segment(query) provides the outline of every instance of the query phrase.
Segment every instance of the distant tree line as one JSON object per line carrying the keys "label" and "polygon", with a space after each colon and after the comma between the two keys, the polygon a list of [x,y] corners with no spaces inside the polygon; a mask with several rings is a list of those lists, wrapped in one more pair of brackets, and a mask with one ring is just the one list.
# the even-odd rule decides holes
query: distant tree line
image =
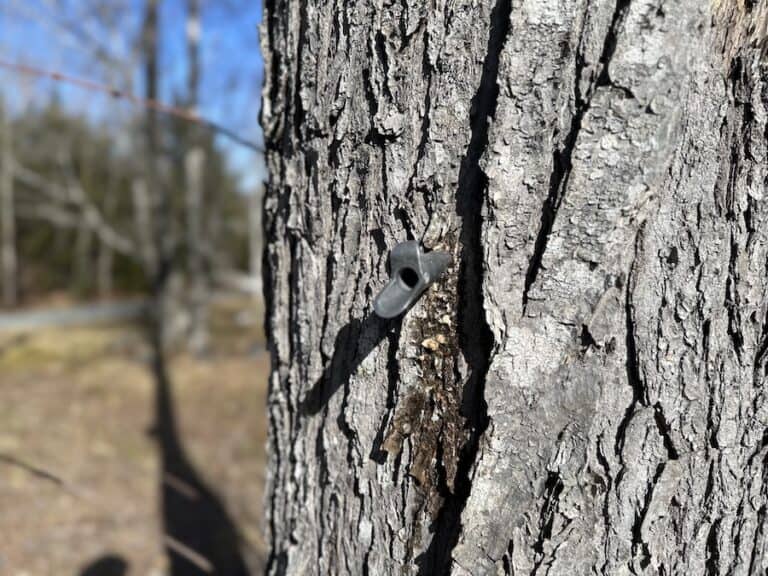
{"label": "distant tree line", "polygon": [[[112,131],[69,114],[54,100],[43,109],[31,110],[14,119],[5,114],[3,137],[10,140],[2,159],[3,164],[9,163],[12,178],[15,227],[12,250],[16,253],[15,277],[3,281],[15,284],[14,297],[6,305],[35,300],[55,292],[66,292],[80,299],[145,292],[151,279],[147,272],[154,257],[150,228],[152,218],[138,126],[128,125],[116,142]],[[250,261],[248,228],[249,198],[239,192],[236,178],[227,167],[209,132],[199,131],[197,143],[205,151],[204,192],[200,237],[207,275],[218,271],[247,270]],[[159,185],[167,189],[171,200],[172,217],[167,234],[174,237],[174,258],[179,262],[186,262],[189,239],[180,232],[187,217],[184,195],[184,143],[195,127],[170,119],[165,126]]]}
{"label": "distant tree line", "polygon": [[[198,352],[207,348],[208,304],[217,282],[253,287],[260,268],[260,194],[242,190],[209,126],[188,120],[199,115],[201,80],[205,74],[200,51],[205,9],[237,11],[237,4],[214,5],[196,0],[184,0],[185,19],[162,26],[159,0],[147,0],[137,4],[115,6],[107,10],[85,10],[95,35],[83,35],[84,28],[70,18],[65,7],[52,7],[56,33],[65,39],[75,39],[93,69],[94,77],[145,102],[157,102],[167,71],[160,65],[164,35],[176,28],[185,30],[185,49],[181,60],[186,79],[171,105],[187,114],[187,118],[159,113],[154,107],[137,108],[134,115],[115,114],[104,120],[95,120],[87,105],[77,112],[68,100],[65,106],[54,91],[47,100],[18,98],[0,101],[0,275],[3,308],[11,308],[63,293],[79,300],[141,294],[151,298],[160,328],[172,325],[167,315],[185,312],[187,342]],[[123,35],[129,51],[118,56],[112,52],[114,35]]]}

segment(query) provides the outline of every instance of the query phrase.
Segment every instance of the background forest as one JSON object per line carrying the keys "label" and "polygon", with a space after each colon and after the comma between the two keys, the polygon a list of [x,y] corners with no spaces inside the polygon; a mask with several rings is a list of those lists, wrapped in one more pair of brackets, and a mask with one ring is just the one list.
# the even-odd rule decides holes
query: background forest
{"label": "background forest", "polygon": [[261,508],[266,427],[262,417],[268,364],[262,331],[261,272],[262,137],[258,122],[262,67],[259,49],[260,2],[235,0],[0,0],[0,508],[0,572],[13,575],[251,573],[262,565]]}
{"label": "background forest", "polygon": [[[115,135],[107,128],[67,111],[55,97],[43,107],[26,109],[21,116],[7,119],[5,128],[10,147],[13,203],[16,233],[6,249],[16,253],[17,265],[7,269],[5,306],[30,305],[53,295],[65,293],[74,299],[85,300],[143,293],[148,281],[144,266],[151,245],[143,227],[147,226],[149,200],[146,196],[140,136],[122,149],[114,143]],[[220,279],[227,274],[245,274],[250,272],[250,213],[253,194],[246,194],[211,132],[201,132],[199,147],[206,159],[202,189],[208,192],[200,205],[202,225],[197,241],[205,242],[206,275]],[[179,236],[174,239],[178,260],[188,261],[190,245],[180,233],[188,217],[184,194],[185,180],[183,156],[174,154],[174,150],[183,150],[194,129],[180,121],[162,122],[169,149],[159,185],[167,187],[172,197],[173,211],[168,233]],[[140,125],[127,124],[123,134],[140,135]],[[187,276],[193,271],[183,268]]]}
{"label": "background forest", "polygon": [[[256,26],[259,12],[249,3],[235,1],[99,2],[69,1],[53,2],[4,2],[0,9],[0,79],[2,86],[3,301],[7,307],[37,299],[56,290],[83,298],[138,291],[146,286],[158,240],[152,235],[153,220],[162,220],[164,239],[188,276],[204,274],[212,279],[237,271],[258,274],[258,200],[262,176],[257,116],[261,67]],[[167,214],[157,213],[160,205],[167,204]]]}

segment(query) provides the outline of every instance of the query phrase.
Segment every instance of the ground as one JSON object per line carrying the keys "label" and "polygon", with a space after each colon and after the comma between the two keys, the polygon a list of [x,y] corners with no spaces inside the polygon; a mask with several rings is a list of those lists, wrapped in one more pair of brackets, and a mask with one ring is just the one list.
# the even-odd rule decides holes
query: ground
{"label": "ground", "polygon": [[[108,555],[119,556],[129,565],[129,575],[166,575],[159,497],[161,479],[157,447],[150,433],[153,417],[154,383],[147,361],[149,357],[139,329],[133,325],[112,327],[49,329],[25,333],[0,332],[0,570],[0,574],[11,576],[82,575],[88,566]],[[268,361],[264,348],[258,307],[223,301],[214,316],[214,350],[204,360],[179,353],[170,362],[180,439],[198,474],[221,500],[243,540],[243,551],[255,572],[264,557],[261,523],[265,460],[265,404]]]}

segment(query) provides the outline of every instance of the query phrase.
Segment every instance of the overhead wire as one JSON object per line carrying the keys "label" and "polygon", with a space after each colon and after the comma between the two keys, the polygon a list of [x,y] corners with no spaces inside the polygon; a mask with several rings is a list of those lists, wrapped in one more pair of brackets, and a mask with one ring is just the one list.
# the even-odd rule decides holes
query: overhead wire
{"label": "overhead wire", "polygon": [[199,125],[240,145],[260,153],[265,151],[263,146],[218,123],[211,121],[188,109],[167,104],[155,99],[146,99],[109,85],[92,80],[34,66],[12,62],[0,57],[0,68],[19,75],[41,78],[44,78],[90,91],[105,94],[115,99],[122,100],[141,108],[152,110],[160,114],[176,118]]}

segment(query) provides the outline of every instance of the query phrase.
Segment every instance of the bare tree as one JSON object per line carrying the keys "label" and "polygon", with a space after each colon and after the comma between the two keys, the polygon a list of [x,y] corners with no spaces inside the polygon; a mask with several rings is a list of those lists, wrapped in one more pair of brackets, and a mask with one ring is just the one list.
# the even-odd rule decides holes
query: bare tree
{"label": "bare tree", "polygon": [[[532,0],[329,3],[268,1],[263,32],[266,74],[262,120],[267,140],[270,181],[265,204],[267,323],[271,349],[269,527],[270,574],[765,574],[768,569],[768,335],[767,70],[765,65],[767,4],[753,2]],[[453,266],[403,317],[388,322],[372,315],[372,299],[388,279],[387,262],[391,247],[409,238],[452,254]]]}
{"label": "bare tree", "polygon": [[[98,292],[101,297],[105,297],[111,295],[113,288],[113,277],[114,251],[108,242],[100,241],[98,247],[96,268]],[[105,219],[110,222],[115,221],[117,214],[118,192],[116,188],[117,180],[114,175],[114,171],[110,169],[110,173],[104,185],[104,206],[103,208]]]}
{"label": "bare tree", "polygon": [[[161,178],[161,132],[158,111],[153,108],[146,108],[144,122],[144,174],[143,182],[151,210],[151,238],[154,245],[155,268],[145,272],[150,280],[153,309],[151,331],[151,338],[158,354],[162,354],[162,348],[175,339],[180,329],[177,325],[179,291],[175,266],[175,252],[177,248],[176,227],[173,216],[173,206],[169,184],[166,179]],[[157,101],[159,86],[159,0],[145,0],[141,37],[145,97],[147,101]],[[143,191],[140,186],[134,191]]]}
{"label": "bare tree", "polygon": [[[144,158],[145,180],[148,191],[147,195],[152,203],[152,221],[153,225],[151,237],[154,242],[157,255],[156,269],[148,271],[157,289],[161,289],[166,273],[163,269],[167,264],[168,255],[166,249],[169,245],[171,231],[169,226],[171,206],[167,192],[159,182],[158,161],[160,150],[160,128],[156,110],[147,108],[144,112]],[[146,100],[155,101],[158,97],[159,52],[158,41],[158,27],[159,9],[158,0],[146,0],[141,35],[141,41],[143,64],[143,77]]]}
{"label": "bare tree", "polygon": [[149,195],[147,190],[146,181],[142,178],[134,178],[131,187],[136,233],[138,240],[142,265],[145,271],[149,273],[157,269],[157,262],[158,258],[153,233],[154,228],[152,218],[152,213]]}
{"label": "bare tree", "polygon": [[[200,132],[196,126],[190,126],[191,135],[185,155],[184,167],[185,171],[186,197],[188,271],[190,286],[190,325],[189,346],[196,353],[203,353],[208,348],[208,311],[209,295],[208,268],[204,260],[204,234],[207,229],[203,222],[204,206],[204,184],[205,152],[200,141]],[[186,28],[188,72],[187,107],[192,114],[198,114],[198,99],[200,76],[200,43],[202,28],[199,0],[187,0],[187,17]]]}
{"label": "bare tree", "polygon": [[3,304],[8,307],[13,307],[17,301],[17,276],[16,223],[13,164],[12,135],[11,123],[4,105],[0,105],[0,235],[1,240],[0,251],[0,258],[2,265],[2,280]]}

